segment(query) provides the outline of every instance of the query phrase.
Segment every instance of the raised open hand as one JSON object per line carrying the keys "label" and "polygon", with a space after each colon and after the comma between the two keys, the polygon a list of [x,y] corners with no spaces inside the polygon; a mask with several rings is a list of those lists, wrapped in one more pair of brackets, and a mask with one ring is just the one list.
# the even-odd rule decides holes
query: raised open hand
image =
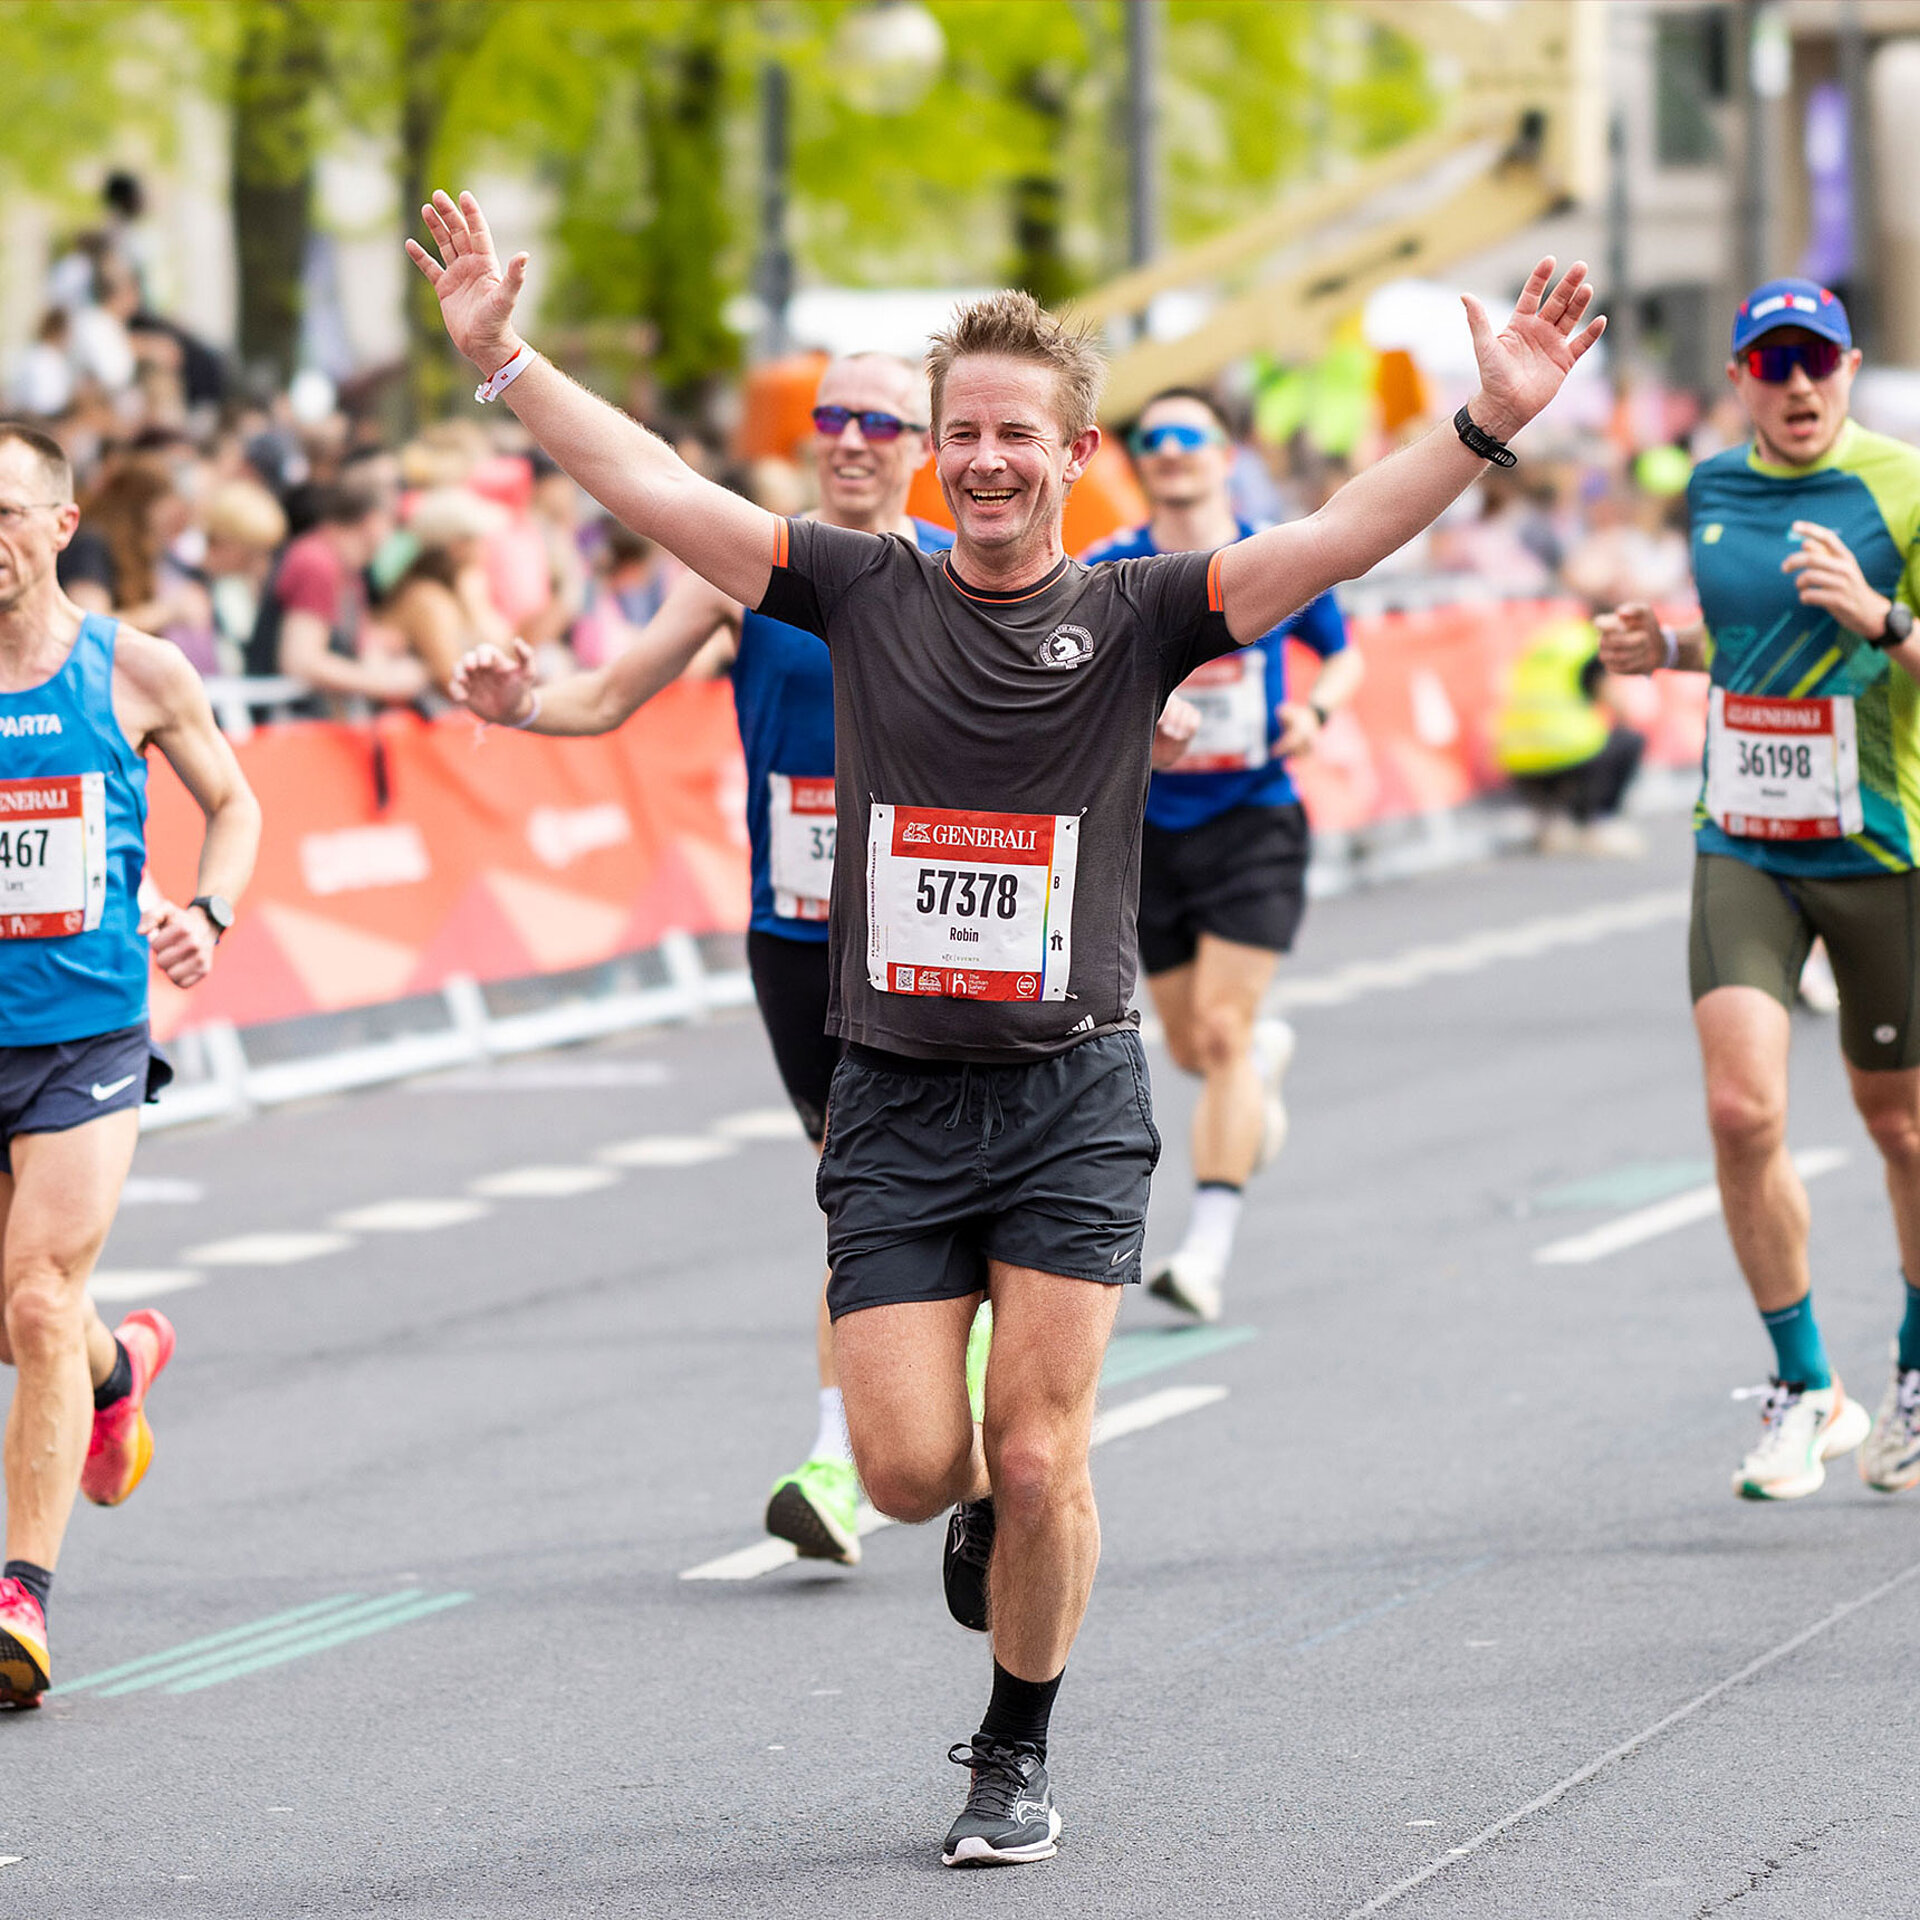
{"label": "raised open hand", "polygon": [[411,237],[405,242],[407,252],[435,290],[444,324],[457,349],[488,378],[511,358],[521,345],[510,323],[514,306],[524,284],[528,254],[517,253],[502,270],[485,217],[472,193],[462,191],[457,202],[443,191],[437,189],[421,213],[439,252],[439,261]]}
{"label": "raised open hand", "polygon": [[1594,295],[1584,262],[1576,262],[1556,284],[1552,283],[1556,260],[1547,255],[1534,267],[1507,323],[1496,335],[1483,305],[1470,293],[1463,296],[1481,381],[1481,394],[1471,406],[1474,420],[1503,441],[1543,410],[1559,389],[1575,362],[1599,339],[1607,324],[1603,316],[1581,325]]}
{"label": "raised open hand", "polygon": [[499,725],[521,725],[532,715],[538,678],[532,651],[525,641],[516,637],[504,650],[488,642],[468,652],[454,668],[447,687],[451,698],[484,720]]}

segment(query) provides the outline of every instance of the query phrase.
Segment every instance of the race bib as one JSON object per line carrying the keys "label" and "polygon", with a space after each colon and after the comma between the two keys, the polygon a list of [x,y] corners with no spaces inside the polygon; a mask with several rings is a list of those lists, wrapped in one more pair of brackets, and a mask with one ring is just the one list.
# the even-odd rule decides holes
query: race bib
{"label": "race bib", "polygon": [[1730,693],[1716,686],[1709,696],[1707,810],[1724,831],[1733,836],[1777,840],[1834,839],[1861,832],[1864,819],[1859,789],[1854,704],[1850,695],[1819,699],[1785,699]]}
{"label": "race bib", "polygon": [[1240,770],[1265,766],[1270,756],[1265,653],[1252,646],[1205,663],[1182,683],[1177,692],[1200,711],[1200,726],[1174,770],[1183,773]]}
{"label": "race bib", "polygon": [[833,777],[803,777],[770,773],[770,872],[775,898],[775,912],[784,918],[821,922],[828,918],[836,831]]}
{"label": "race bib", "polygon": [[100,924],[106,899],[107,875],[104,774],[96,773],[0,782],[0,938],[55,938],[92,930]]}
{"label": "race bib", "polygon": [[1062,1000],[1067,997],[1079,816],[1000,813],[872,804],[870,816],[867,885],[869,983],[882,992],[1002,1001]]}

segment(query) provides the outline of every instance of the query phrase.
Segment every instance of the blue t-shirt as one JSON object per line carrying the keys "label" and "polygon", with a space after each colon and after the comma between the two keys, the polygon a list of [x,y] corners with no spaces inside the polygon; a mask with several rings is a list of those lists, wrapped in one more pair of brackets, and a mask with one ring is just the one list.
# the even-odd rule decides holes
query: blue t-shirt
{"label": "blue t-shirt", "polygon": [[[1345,622],[1331,594],[1322,594],[1253,643],[1208,663],[1177,690],[1202,710],[1203,723],[1189,756],[1200,764],[1152,774],[1145,811],[1147,823],[1170,832],[1192,830],[1231,810],[1248,806],[1278,807],[1298,800],[1286,759],[1270,757],[1282,731],[1277,710],[1286,699],[1286,643],[1297,638],[1325,660],[1348,645]],[[1087,564],[1155,555],[1158,551],[1147,525],[1114,535],[1081,556]],[[1258,530],[1242,521],[1238,537],[1247,538]]]}
{"label": "blue t-shirt", "polygon": [[[731,679],[747,771],[746,819],[750,841],[752,888],[751,929],[800,941],[823,942],[827,939],[827,894],[834,840],[834,728],[831,660],[824,641],[803,629],[749,610],[745,613]],[[953,534],[946,529],[915,519],[912,523],[918,548],[931,554],[952,548]],[[776,887],[776,839],[781,881],[800,883]]]}
{"label": "blue t-shirt", "polygon": [[135,1025],[146,1018],[150,950],[137,931],[139,882],[145,862],[146,766],[122,733],[112,707],[112,675],[118,624],[111,616],[87,615],[61,671],[34,689],[0,693],[0,1047],[37,1046],[84,1039]]}

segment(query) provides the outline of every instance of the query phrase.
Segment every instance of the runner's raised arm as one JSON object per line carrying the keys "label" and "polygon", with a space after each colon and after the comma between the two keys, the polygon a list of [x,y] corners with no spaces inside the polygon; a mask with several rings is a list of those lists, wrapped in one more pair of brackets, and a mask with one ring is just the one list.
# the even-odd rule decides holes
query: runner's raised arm
{"label": "runner's raised arm", "polygon": [[[656,541],[732,599],[754,607],[766,591],[775,550],[777,520],[762,509],[695,473],[667,444],[624,413],[580,387],[543,358],[534,355],[499,393],[546,452],[600,503],[634,531]],[[406,250],[435,290],[449,337],[489,385],[528,349],[513,327],[513,308],[524,283],[528,255],[519,252],[502,268],[481,209],[471,192],[454,199],[438,189],[422,213],[441,258],[409,239]]]}
{"label": "runner's raised arm", "polygon": [[[1361,576],[1427,526],[1482,472],[1485,460],[1450,422],[1346,483],[1317,514],[1270,529],[1224,550],[1220,577],[1229,631],[1241,642],[1252,641],[1302,605],[1339,582]],[[1603,317],[1581,325],[1593,297],[1585,264],[1577,261],[1556,285],[1552,284],[1555,261],[1548,255],[1534,268],[1505,327],[1496,335],[1479,300],[1463,294],[1482,385],[1466,410],[1473,426],[1502,445],[1549,404],[1574,364],[1605,331]]]}

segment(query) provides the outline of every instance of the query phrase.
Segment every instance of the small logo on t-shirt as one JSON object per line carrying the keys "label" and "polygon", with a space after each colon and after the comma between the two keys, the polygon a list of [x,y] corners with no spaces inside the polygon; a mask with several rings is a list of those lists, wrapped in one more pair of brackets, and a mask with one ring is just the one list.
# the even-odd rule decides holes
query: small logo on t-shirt
{"label": "small logo on t-shirt", "polygon": [[1095,644],[1091,631],[1076,625],[1064,624],[1055,628],[1041,644],[1034,657],[1035,663],[1043,667],[1064,669],[1077,667],[1092,657]]}

